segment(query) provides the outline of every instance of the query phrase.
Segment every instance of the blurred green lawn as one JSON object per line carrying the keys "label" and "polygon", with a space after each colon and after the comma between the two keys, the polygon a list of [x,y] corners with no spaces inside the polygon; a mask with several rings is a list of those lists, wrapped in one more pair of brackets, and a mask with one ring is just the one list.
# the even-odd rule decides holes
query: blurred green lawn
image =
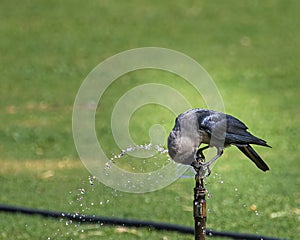
{"label": "blurred green lawn", "polygon": [[[192,207],[193,179],[180,179],[165,189],[145,194],[131,194],[115,191],[98,183],[92,188],[88,182],[89,174],[82,164],[76,152],[72,136],[72,107],[77,92],[84,78],[97,64],[118,52],[138,47],[153,46],[168,48],[183,52],[198,61],[212,76],[223,98],[226,111],[244,121],[253,133],[268,141],[272,149],[257,148],[272,170],[267,173],[260,172],[233,147],[226,150],[224,155],[215,166],[207,184],[211,197],[208,201],[208,227],[217,230],[253,233],[290,239],[299,239],[300,225],[300,192],[299,161],[296,157],[300,139],[299,86],[300,42],[299,25],[300,2],[296,1],[273,0],[257,1],[132,1],[27,1],[1,0],[0,5],[0,120],[0,172],[1,188],[0,203],[53,210],[166,222],[193,226]],[[124,229],[91,225],[78,225],[64,220],[59,221],[31,216],[12,215],[0,213],[0,239],[109,239],[194,239],[190,236],[144,229]],[[192,88],[177,77],[162,72],[144,71],[125,75],[109,88],[103,99],[104,110],[97,119],[98,134],[103,136],[104,147],[109,154],[117,150],[110,135],[109,118],[113,105],[124,92],[132,87],[145,82],[172,84],[197,107],[206,107]],[[160,107],[150,107],[138,112],[131,126],[135,138],[146,141],[148,136],[142,133],[155,121],[164,125],[168,131],[172,128],[174,116]],[[86,189],[86,193],[79,202],[81,187]]]}

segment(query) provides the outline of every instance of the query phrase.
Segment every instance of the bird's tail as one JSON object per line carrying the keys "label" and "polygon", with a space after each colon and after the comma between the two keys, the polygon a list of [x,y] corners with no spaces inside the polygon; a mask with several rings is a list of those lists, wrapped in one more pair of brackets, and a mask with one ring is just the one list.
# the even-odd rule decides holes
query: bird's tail
{"label": "bird's tail", "polygon": [[239,149],[241,151],[250,159],[255,163],[257,167],[263,171],[265,171],[269,170],[269,167],[267,165],[256,152],[250,145],[247,145],[243,146],[237,146]]}

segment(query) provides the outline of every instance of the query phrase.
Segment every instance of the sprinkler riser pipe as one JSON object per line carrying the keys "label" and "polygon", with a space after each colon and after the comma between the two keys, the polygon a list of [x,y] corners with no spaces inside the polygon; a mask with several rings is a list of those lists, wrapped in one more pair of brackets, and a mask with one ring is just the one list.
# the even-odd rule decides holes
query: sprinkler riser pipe
{"label": "sprinkler riser pipe", "polygon": [[194,232],[195,240],[205,240],[206,238],[206,221],[207,217],[206,206],[206,198],[205,200],[206,194],[206,190],[204,186],[204,181],[205,180],[200,177],[199,176],[199,172],[196,173],[195,180],[194,197],[193,206],[194,226]]}
{"label": "sprinkler riser pipe", "polygon": [[201,201],[195,200],[197,201],[193,201],[193,205],[194,209],[193,214],[194,212],[194,218],[198,218],[205,219],[205,221],[207,216],[206,213],[206,201],[203,199],[199,200]]}

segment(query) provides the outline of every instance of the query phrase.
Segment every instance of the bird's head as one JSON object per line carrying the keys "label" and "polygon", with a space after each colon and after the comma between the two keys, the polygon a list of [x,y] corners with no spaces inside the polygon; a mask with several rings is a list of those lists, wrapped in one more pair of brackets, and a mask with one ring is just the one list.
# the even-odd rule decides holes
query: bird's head
{"label": "bird's head", "polygon": [[179,163],[190,165],[194,161],[194,157],[197,150],[200,144],[199,128],[197,116],[194,112],[187,112],[180,115],[176,118],[175,125],[170,134],[168,138],[168,151],[171,158],[175,161]]}

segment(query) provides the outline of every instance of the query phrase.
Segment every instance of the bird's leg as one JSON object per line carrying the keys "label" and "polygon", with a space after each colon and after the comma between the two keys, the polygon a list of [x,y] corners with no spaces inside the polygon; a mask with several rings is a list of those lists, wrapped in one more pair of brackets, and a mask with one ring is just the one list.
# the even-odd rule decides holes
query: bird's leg
{"label": "bird's leg", "polygon": [[205,157],[203,153],[203,151],[209,148],[209,145],[206,146],[198,149],[196,153],[196,157],[203,159],[205,159]]}
{"label": "bird's leg", "polygon": [[221,148],[217,148],[217,155],[211,159],[211,160],[207,162],[202,164],[202,165],[206,167],[208,171],[208,176],[211,174],[210,165],[215,162],[218,158],[222,156],[223,152],[223,149]]}
{"label": "bird's leg", "polygon": [[206,147],[199,148],[196,152],[194,156],[194,161],[190,164],[196,169],[194,170],[199,170],[203,165],[203,164],[205,161],[205,157],[203,153],[204,150],[210,147],[208,146],[204,146]]}

